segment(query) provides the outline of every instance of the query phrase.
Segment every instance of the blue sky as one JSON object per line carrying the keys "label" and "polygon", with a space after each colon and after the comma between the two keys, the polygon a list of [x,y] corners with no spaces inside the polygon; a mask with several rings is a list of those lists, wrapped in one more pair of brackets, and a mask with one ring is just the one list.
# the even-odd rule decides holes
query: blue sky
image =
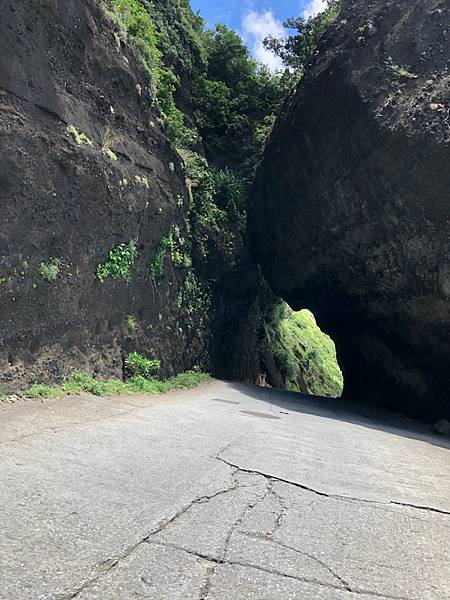
{"label": "blue sky", "polygon": [[202,15],[207,19],[209,25],[213,25],[217,22],[224,22],[231,27],[238,29],[241,27],[242,17],[243,13],[253,9],[261,13],[270,10],[279,20],[283,20],[291,16],[297,16],[300,12],[300,0],[260,0],[253,2],[248,2],[241,0],[191,0],[191,5],[195,11],[200,10]]}
{"label": "blue sky", "polygon": [[270,34],[279,36],[283,34],[282,22],[288,17],[301,15],[308,16],[314,14],[323,8],[326,0],[191,0],[192,8],[197,11],[206,19],[208,26],[213,27],[215,23],[222,22],[237,30],[248,46],[254,56],[274,69],[282,67],[280,63],[276,57],[265,51],[262,45],[262,40]]}

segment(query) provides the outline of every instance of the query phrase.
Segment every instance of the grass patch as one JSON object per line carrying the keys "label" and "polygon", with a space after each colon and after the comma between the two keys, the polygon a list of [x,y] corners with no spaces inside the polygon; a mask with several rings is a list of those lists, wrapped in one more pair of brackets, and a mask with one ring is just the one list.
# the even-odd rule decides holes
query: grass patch
{"label": "grass patch", "polygon": [[29,388],[26,395],[33,399],[38,399],[58,397],[62,395],[62,391],[58,388],[54,388],[44,384],[35,384]]}
{"label": "grass patch", "polygon": [[176,390],[193,388],[210,379],[210,375],[196,371],[187,371],[162,381],[151,377],[136,376],[124,381],[116,379],[111,379],[104,381],[100,381],[80,371],[73,371],[61,385],[52,387],[42,384],[35,384],[27,391],[26,395],[31,398],[36,399],[60,397],[66,395],[76,395],[87,393],[97,396],[131,395],[146,394],[163,394]]}

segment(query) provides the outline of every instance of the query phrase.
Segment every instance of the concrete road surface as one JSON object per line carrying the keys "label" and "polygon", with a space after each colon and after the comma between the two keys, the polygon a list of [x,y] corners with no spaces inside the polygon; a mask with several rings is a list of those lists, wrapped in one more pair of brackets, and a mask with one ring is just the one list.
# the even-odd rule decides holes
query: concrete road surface
{"label": "concrete road surface", "polygon": [[157,397],[103,399],[86,396],[41,402],[21,402],[0,408],[0,600],[289,600],[373,600],[377,599],[450,600],[450,444],[414,423],[336,402],[246,386],[212,382],[192,391]]}

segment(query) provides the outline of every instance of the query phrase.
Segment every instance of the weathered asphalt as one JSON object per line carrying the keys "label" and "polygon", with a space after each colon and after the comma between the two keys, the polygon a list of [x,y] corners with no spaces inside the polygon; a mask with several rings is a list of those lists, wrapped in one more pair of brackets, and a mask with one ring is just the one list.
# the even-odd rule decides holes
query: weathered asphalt
{"label": "weathered asphalt", "polygon": [[450,596],[450,443],[408,421],[354,408],[339,401],[328,401],[257,388],[214,382],[196,390],[159,397],[103,399],[86,396],[41,402],[24,402],[0,408],[0,600],[244,600],[372,600],[380,598],[414,600],[448,600]]}

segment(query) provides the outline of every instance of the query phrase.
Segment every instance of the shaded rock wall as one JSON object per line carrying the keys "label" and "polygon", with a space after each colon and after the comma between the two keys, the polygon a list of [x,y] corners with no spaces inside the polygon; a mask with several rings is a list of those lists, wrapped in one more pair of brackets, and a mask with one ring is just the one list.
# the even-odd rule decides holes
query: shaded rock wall
{"label": "shaded rock wall", "polygon": [[[180,307],[177,297],[186,275],[166,259],[164,280],[159,287],[152,284],[147,273],[160,240],[176,221],[183,227],[188,200],[184,174],[178,158],[157,122],[148,80],[112,24],[93,1],[66,0],[43,0],[36,2],[9,0],[3,3],[0,35],[0,371],[3,385],[13,381],[26,383],[37,377],[55,378],[72,367],[104,375],[121,375],[123,354],[133,349],[162,359],[165,374],[208,362],[206,354],[208,334],[187,321],[185,307]],[[139,254],[130,282],[108,279],[102,284],[94,275],[97,265],[106,259],[112,247],[135,240]],[[40,274],[41,265],[54,258],[61,259],[61,268],[55,281],[47,282]],[[66,129],[72,124],[93,142],[79,145]],[[118,156],[116,161],[104,152],[105,136],[110,136],[106,145]]]}
{"label": "shaded rock wall", "polygon": [[327,35],[314,64],[287,105],[276,127],[257,178],[250,208],[250,229],[254,253],[274,291],[286,299],[294,309],[311,308],[323,328],[334,337],[345,375],[346,394],[358,400],[375,402],[401,412],[428,419],[450,414],[450,368],[450,212],[449,29],[450,6],[443,0],[373,0],[353,0]]}

